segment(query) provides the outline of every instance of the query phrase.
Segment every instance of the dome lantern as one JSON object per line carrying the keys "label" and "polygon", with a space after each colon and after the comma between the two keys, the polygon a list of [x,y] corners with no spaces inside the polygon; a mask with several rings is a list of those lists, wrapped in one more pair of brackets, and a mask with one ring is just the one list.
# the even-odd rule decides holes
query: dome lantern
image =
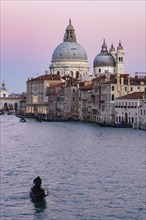
{"label": "dome lantern", "polygon": [[66,42],[76,42],[76,37],[74,28],[71,23],[71,19],[69,19],[69,25],[67,27],[65,32],[63,41]]}

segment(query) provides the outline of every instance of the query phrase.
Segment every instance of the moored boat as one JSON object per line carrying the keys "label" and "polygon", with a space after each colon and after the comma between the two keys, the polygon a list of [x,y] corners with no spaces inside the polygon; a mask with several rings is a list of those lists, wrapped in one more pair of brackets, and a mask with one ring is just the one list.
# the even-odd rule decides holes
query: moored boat
{"label": "moored boat", "polygon": [[20,122],[26,122],[26,119],[24,118],[20,118]]}

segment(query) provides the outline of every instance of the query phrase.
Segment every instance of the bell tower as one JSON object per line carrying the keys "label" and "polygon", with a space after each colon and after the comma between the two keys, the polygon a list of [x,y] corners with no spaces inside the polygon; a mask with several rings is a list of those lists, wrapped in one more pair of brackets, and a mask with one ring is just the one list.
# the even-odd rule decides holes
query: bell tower
{"label": "bell tower", "polygon": [[119,74],[124,73],[124,53],[123,48],[121,44],[121,42],[119,42],[119,44],[117,48],[116,59],[116,73]]}
{"label": "bell tower", "polygon": [[0,97],[8,97],[8,90],[6,88],[5,81],[3,79],[2,85],[0,91]]}

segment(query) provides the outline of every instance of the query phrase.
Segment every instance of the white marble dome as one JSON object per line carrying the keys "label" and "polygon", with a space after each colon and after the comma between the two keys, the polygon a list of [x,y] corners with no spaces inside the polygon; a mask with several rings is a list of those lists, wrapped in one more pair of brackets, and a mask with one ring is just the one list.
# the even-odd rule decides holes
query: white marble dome
{"label": "white marble dome", "polygon": [[74,28],[72,24],[71,25],[71,20],[69,20],[69,24],[66,29],[65,32],[63,40],[63,42],[58,45],[55,49],[52,55],[52,58],[50,68],[50,72],[54,74],[56,73],[60,75],[61,76],[70,75],[70,76],[82,81],[87,79],[89,72],[89,66],[87,54],[84,48],[76,41],[76,37]]}
{"label": "white marble dome", "polygon": [[53,53],[52,58],[52,62],[66,60],[82,60],[82,61],[86,60],[86,61],[88,60],[87,55],[84,49],[79,43],[75,42],[63,42],[57,46]]}

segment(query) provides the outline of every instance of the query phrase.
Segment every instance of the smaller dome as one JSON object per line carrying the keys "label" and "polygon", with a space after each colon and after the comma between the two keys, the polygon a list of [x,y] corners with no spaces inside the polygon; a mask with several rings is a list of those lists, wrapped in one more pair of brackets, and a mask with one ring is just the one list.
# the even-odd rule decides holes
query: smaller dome
{"label": "smaller dome", "polygon": [[101,67],[108,66],[115,67],[116,65],[114,57],[109,53],[105,54],[99,54],[95,57],[94,62],[94,67]]}
{"label": "smaller dome", "polygon": [[116,65],[116,63],[114,57],[113,58],[112,54],[109,53],[107,49],[107,44],[106,46],[105,39],[102,46],[102,49],[100,53],[100,54],[97,55],[94,60],[93,66],[96,67],[102,67],[106,66],[115,67]]}

